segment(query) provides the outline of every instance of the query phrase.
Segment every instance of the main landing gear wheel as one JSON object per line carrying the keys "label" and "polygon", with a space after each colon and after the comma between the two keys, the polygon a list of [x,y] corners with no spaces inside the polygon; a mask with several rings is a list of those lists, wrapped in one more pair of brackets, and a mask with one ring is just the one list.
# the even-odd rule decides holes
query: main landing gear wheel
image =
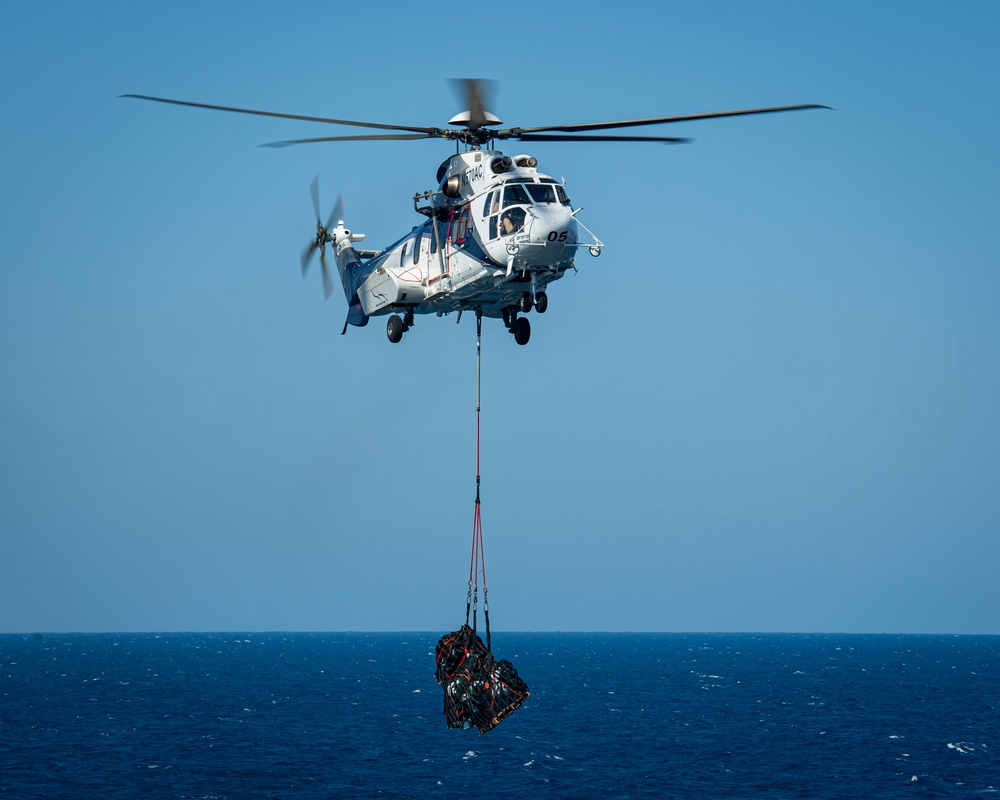
{"label": "main landing gear wheel", "polygon": [[536,313],[542,314],[547,310],[548,304],[547,294],[543,291],[538,291],[535,296],[534,302]]}
{"label": "main landing gear wheel", "polygon": [[404,322],[399,315],[394,314],[389,317],[387,324],[387,335],[390,342],[397,343],[401,341],[405,328]]}
{"label": "main landing gear wheel", "polygon": [[526,345],[530,338],[530,324],[527,318],[519,317],[513,321],[511,328],[515,341],[518,345]]}
{"label": "main landing gear wheel", "polygon": [[518,297],[518,310],[522,313],[527,313],[530,311],[534,304],[532,295],[530,291],[525,291]]}

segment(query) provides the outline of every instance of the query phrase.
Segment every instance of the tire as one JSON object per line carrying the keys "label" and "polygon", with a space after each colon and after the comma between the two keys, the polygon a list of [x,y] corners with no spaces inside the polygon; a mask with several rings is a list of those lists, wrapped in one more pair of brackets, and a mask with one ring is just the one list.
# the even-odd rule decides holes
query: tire
{"label": "tire", "polygon": [[519,345],[526,345],[530,339],[530,324],[527,318],[519,317],[513,322],[512,329],[515,341]]}
{"label": "tire", "polygon": [[518,300],[518,310],[522,313],[528,313],[533,306],[533,300],[531,292],[525,291],[520,296]]}
{"label": "tire", "polygon": [[402,319],[398,315],[394,314],[389,317],[387,324],[387,335],[390,342],[397,343],[401,341],[404,331],[404,324]]}
{"label": "tire", "polygon": [[547,294],[543,291],[538,291],[535,296],[535,310],[540,314],[544,313],[547,310],[548,304]]}

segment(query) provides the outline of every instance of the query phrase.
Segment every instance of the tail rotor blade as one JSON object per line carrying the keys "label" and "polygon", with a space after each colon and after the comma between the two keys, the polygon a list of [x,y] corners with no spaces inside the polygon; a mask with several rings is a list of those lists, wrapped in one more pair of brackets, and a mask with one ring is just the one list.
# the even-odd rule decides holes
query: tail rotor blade
{"label": "tail rotor blade", "polygon": [[303,277],[305,277],[313,257],[315,250],[317,246],[315,240],[314,240],[305,248],[300,257],[301,270]]}
{"label": "tail rotor blade", "polygon": [[324,300],[328,300],[333,291],[333,285],[330,276],[324,247],[321,253],[321,269],[323,282],[324,296]]}
{"label": "tail rotor blade", "polygon": [[316,175],[310,185],[310,191],[317,222],[319,222],[321,217],[320,212],[319,190],[318,183],[318,175]]}

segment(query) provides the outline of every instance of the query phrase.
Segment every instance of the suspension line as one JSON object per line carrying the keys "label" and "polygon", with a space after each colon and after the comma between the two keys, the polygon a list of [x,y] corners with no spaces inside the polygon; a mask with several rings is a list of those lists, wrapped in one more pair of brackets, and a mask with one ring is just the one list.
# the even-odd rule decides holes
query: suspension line
{"label": "suspension line", "polygon": [[472,629],[476,631],[479,577],[482,576],[484,617],[486,628],[486,645],[489,650],[491,646],[488,597],[481,513],[481,348],[482,310],[477,308],[476,393],[476,490],[474,506],[474,514],[467,602],[466,624],[469,624],[471,611]]}

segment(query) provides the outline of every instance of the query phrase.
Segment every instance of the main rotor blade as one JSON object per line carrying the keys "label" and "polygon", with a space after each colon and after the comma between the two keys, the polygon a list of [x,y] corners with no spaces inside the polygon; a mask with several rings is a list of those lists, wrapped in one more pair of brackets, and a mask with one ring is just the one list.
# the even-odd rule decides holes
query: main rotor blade
{"label": "main rotor blade", "polygon": [[681,144],[689,143],[694,140],[689,138],[670,137],[602,135],[548,134],[538,134],[529,133],[511,137],[523,141],[557,141],[561,142],[584,141],[653,142],[661,142],[671,144]]}
{"label": "main rotor blade", "polygon": [[827,109],[831,107],[815,104],[798,105],[715,112],[676,116],[566,125],[554,126],[512,128],[505,130],[497,131],[497,138],[513,138],[525,133],[556,131],[567,133],[576,132],[679,122],[724,117],[772,113],[811,109]]}
{"label": "main rotor blade", "polygon": [[481,128],[488,120],[486,113],[487,106],[490,102],[490,96],[495,82],[481,79],[467,79],[455,79],[450,82],[460,95],[460,100],[464,103],[463,109],[469,112],[468,126],[471,131]]}
{"label": "main rotor blade", "polygon": [[120,97],[148,100],[158,102],[200,108],[289,119],[336,124],[390,130],[410,131],[427,134],[436,130],[435,128],[414,126],[407,126],[348,120],[282,113],[225,106],[170,99],[136,94],[125,94]]}
{"label": "main rotor blade", "polygon": [[346,136],[322,137],[279,141],[262,144],[261,147],[282,148],[298,144],[339,141],[394,141],[439,138],[453,138],[438,132],[433,133],[415,134],[381,134]]}

